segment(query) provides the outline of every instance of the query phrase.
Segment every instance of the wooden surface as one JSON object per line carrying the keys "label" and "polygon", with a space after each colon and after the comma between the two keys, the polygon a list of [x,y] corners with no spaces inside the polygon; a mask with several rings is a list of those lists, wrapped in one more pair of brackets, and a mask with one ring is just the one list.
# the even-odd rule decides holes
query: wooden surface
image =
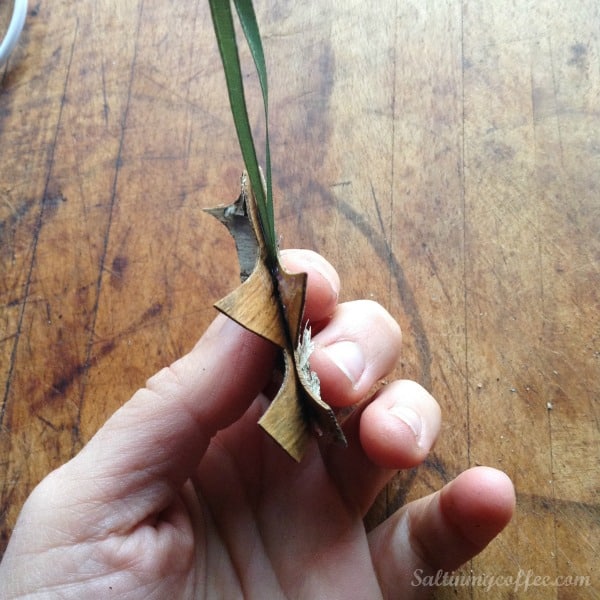
{"label": "wooden surface", "polygon": [[[514,522],[463,574],[516,577],[521,569],[543,577],[589,576],[587,588],[530,587],[527,598],[597,598],[600,593],[599,557],[600,237],[600,7],[596,0],[519,0],[493,3],[485,0],[261,1],[256,3],[266,50],[271,89],[271,122],[277,221],[284,247],[304,246],[320,251],[340,270],[344,299],[367,297],[381,302],[401,323],[405,337],[404,359],[397,372],[423,382],[441,402],[445,420],[440,441],[425,466],[400,476],[369,515],[372,522],[412,498],[439,488],[470,465],[486,464],[504,469],[516,483],[518,506]],[[49,471],[74,454],[106,418],[156,371],[189,349],[215,314],[212,303],[237,286],[237,266],[229,234],[200,209],[235,199],[242,168],[206,3],[148,0],[32,1],[24,37],[0,79],[0,419],[0,517],[3,547],[27,492]],[[459,585],[436,589],[436,598],[525,598],[509,586]],[[258,88],[250,63],[246,63],[254,123],[261,124]],[[2,21],[12,3],[0,4]]]}

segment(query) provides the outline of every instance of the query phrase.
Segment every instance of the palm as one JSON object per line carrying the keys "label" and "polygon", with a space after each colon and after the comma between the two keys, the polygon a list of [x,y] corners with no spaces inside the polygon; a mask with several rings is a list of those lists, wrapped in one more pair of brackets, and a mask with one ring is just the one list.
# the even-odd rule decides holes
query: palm
{"label": "palm", "polygon": [[[130,598],[239,597],[276,598],[352,597],[357,587],[371,599],[380,594],[370,555],[360,507],[344,499],[315,443],[301,464],[296,464],[256,427],[256,414],[259,409],[260,398],[242,420],[216,436],[205,455],[193,482],[187,482],[171,503],[157,518],[134,524],[127,536],[115,535],[104,541],[105,570],[95,575],[96,582],[85,581],[86,591],[91,584],[126,593]],[[79,562],[87,552],[86,545],[74,546],[68,560]]]}

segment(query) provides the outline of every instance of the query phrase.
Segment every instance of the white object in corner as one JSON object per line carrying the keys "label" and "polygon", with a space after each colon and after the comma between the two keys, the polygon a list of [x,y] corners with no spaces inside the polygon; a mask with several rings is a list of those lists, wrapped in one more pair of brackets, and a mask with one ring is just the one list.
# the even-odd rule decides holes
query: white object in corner
{"label": "white object in corner", "polygon": [[27,0],[14,0],[13,14],[6,34],[0,45],[0,65],[6,61],[14,49],[19,39],[25,22],[27,11]]}

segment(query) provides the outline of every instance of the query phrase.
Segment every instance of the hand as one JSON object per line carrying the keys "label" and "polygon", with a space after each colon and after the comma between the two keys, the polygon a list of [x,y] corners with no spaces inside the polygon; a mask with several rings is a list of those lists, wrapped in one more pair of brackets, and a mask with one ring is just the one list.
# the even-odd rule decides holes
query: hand
{"label": "hand", "polygon": [[44,479],[25,503],[0,567],[0,597],[121,598],[362,598],[409,598],[427,595],[431,590],[413,586],[415,569],[423,575],[457,567],[482,550],[510,519],[514,505],[513,486],[503,473],[482,467],[469,470],[436,493],[405,506],[367,535],[362,519],[375,498],[397,470],[421,463],[434,443],[440,428],[440,410],[434,399],[415,382],[395,380],[366,402],[369,389],[392,369],[398,360],[401,336],[397,323],[377,304],[366,301],[337,304],[339,281],[334,269],[319,256],[309,251],[290,251],[283,254],[289,270],[309,272],[306,312],[316,334],[312,366],[321,378],[323,399],[338,407],[363,401],[343,425],[349,441],[348,449],[313,443],[301,464],[296,464],[256,424],[268,401],[263,393],[273,374],[276,351],[269,343],[219,315],[191,352],[156,375],[107,421],[80,454]]}

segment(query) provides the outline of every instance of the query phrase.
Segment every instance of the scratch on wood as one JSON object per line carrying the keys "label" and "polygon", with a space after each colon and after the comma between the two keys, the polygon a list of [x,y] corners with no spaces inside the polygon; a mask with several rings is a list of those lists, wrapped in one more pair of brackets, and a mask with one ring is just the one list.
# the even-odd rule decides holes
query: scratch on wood
{"label": "scratch on wood", "polygon": [[331,188],[342,187],[344,187],[352,185],[352,181],[348,180],[349,181],[343,181],[334,183],[330,185]]}
{"label": "scratch on wood", "polygon": [[163,306],[160,302],[156,302],[146,310],[143,314],[140,320],[142,324],[143,323],[158,316],[163,311]]}
{"label": "scratch on wood", "polygon": [[40,415],[36,415],[37,419],[41,421],[42,423],[55,432],[57,432],[61,429],[55,425],[50,421],[46,419]]}
{"label": "scratch on wood", "polygon": [[432,272],[439,283],[443,293],[446,299],[451,306],[452,301],[448,290],[446,286],[440,276],[437,267],[436,263],[433,256],[426,243],[427,242],[423,242],[422,247],[428,260]]}
{"label": "scratch on wood", "polygon": [[381,212],[378,199],[375,190],[373,183],[370,181],[371,192],[381,230],[382,236],[384,237],[385,241],[388,251],[388,261],[387,259],[388,268],[391,267],[392,261],[391,259],[392,255],[392,248],[389,239],[388,235],[391,235],[392,228],[390,222],[388,230],[390,233],[386,235],[386,229]]}
{"label": "scratch on wood", "polygon": [[108,125],[110,109],[106,89],[105,63],[103,59],[102,63],[101,74],[102,87],[103,103],[103,113],[105,124],[107,127]]}

